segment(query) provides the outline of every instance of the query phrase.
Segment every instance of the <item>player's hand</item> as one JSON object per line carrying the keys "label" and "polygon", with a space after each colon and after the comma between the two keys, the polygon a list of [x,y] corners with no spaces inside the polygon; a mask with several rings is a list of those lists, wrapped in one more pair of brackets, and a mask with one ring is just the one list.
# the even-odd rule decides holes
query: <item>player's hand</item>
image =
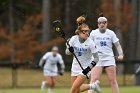
{"label": "player's hand", "polygon": [[75,52],[74,51],[74,48],[72,46],[68,48],[71,53]]}
{"label": "player's hand", "polygon": [[35,65],[35,68],[40,68],[40,66],[39,65]]}
{"label": "player's hand", "polygon": [[97,62],[93,61],[91,63],[93,67],[97,64],[95,63]]}
{"label": "player's hand", "polygon": [[123,55],[119,55],[117,58],[118,61],[122,61],[124,57]]}
{"label": "player's hand", "polygon": [[87,75],[88,72],[91,71],[90,67],[89,66],[83,70],[82,73],[85,75]]}
{"label": "player's hand", "polygon": [[42,65],[38,64],[38,67],[42,68]]}
{"label": "player's hand", "polygon": [[58,70],[58,74],[62,76],[63,76],[64,72],[64,70],[60,70],[59,72]]}
{"label": "player's hand", "polygon": [[63,76],[63,72],[58,72],[59,75]]}

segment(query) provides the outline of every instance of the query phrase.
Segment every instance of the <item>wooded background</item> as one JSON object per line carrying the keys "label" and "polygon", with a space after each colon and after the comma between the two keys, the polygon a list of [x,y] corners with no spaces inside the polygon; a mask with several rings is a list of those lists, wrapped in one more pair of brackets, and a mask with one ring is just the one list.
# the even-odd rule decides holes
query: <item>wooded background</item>
{"label": "wooded background", "polygon": [[59,51],[63,56],[65,62],[71,61],[69,57],[65,55],[65,44],[63,39],[61,38],[53,31],[52,22],[57,19],[61,20],[63,28],[66,34],[66,37],[69,38],[73,35],[77,27],[76,22],[76,18],[84,14],[88,15],[87,16],[87,23],[91,29],[97,29],[97,20],[99,13],[103,12],[104,16],[108,18],[108,28],[112,29],[116,33],[119,38],[124,51],[125,60],[140,60],[140,0],[0,0],[0,62],[14,62],[19,63],[28,61],[33,62],[38,62],[42,55],[46,52],[50,50],[53,45],[57,45],[60,49]]}

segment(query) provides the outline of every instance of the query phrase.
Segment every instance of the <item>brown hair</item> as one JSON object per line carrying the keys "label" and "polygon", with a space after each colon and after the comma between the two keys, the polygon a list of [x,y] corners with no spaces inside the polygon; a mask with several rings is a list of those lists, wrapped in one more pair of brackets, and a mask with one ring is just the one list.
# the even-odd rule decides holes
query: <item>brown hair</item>
{"label": "brown hair", "polygon": [[103,12],[99,13],[99,17],[104,17],[103,13],[101,13]]}
{"label": "brown hair", "polygon": [[88,25],[84,23],[86,21],[85,17],[81,16],[77,18],[76,22],[78,25],[77,30],[76,28],[75,34],[77,34],[78,35],[80,31],[83,27],[90,27]]}

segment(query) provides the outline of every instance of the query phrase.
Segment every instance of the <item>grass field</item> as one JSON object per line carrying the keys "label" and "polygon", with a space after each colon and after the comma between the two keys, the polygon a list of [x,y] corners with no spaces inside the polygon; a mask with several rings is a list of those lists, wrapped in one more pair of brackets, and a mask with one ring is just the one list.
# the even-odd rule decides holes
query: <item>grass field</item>
{"label": "grass field", "polygon": [[[43,92],[40,91],[40,89],[0,89],[0,93],[47,93],[47,90],[46,90]],[[134,86],[130,86],[128,87],[120,87],[120,93],[140,93],[140,85],[139,87],[137,86],[138,87]],[[56,88],[55,90],[54,88],[54,93],[69,93],[69,90],[71,89],[67,88]],[[107,87],[103,87],[102,89],[102,93],[112,93],[111,90],[111,88]],[[84,92],[82,93],[86,93],[88,92]]]}
{"label": "grass field", "polygon": [[[1,82],[0,83],[0,93],[47,93],[47,90],[46,90],[43,92],[41,92],[39,88],[41,83],[43,79],[42,71],[38,70],[22,68],[23,69],[17,69],[16,75],[16,79],[11,77],[13,76],[12,72],[12,69],[8,68],[0,68],[0,74],[1,72],[0,78]],[[125,85],[124,84],[128,86],[126,87],[120,87],[120,93],[140,93],[140,86],[135,86],[135,78],[132,79],[130,74],[127,74],[125,78],[124,79],[123,75],[117,75],[117,79],[119,84],[119,86]],[[58,76],[56,84],[57,89],[54,89],[54,93],[69,93],[70,89],[70,74],[71,73],[67,72],[62,76]],[[106,75],[103,74],[101,77],[100,82],[101,82],[100,85],[103,86],[102,89],[102,93],[112,93],[110,87],[104,87],[109,85],[109,83]],[[13,79],[17,80],[16,81],[16,85],[21,88],[19,89],[9,89],[7,88],[12,87]],[[32,87],[38,87],[36,88],[29,89]],[[30,88],[27,87],[29,86]],[[88,92],[83,92],[86,93]],[[67,88],[64,88],[65,87]]]}
{"label": "grass field", "polygon": [[[13,78],[12,71],[12,69],[8,68],[0,68],[0,74],[1,72],[0,78],[1,82],[0,83],[0,88],[3,88],[12,87],[13,79],[16,80],[16,85],[19,87],[28,87],[26,86],[35,87],[39,87],[43,79],[42,71],[40,70],[28,69],[24,68],[26,69],[22,68],[23,69],[17,69],[16,76],[15,74]],[[131,74],[127,74],[125,77],[122,75],[117,75],[117,80],[120,86],[123,85],[129,85],[134,86],[135,84],[135,78],[131,78]],[[57,87],[69,87],[70,85],[70,72],[66,72],[63,76],[58,76],[56,84]],[[109,84],[108,78],[107,78],[106,74],[103,74],[100,79],[101,85],[102,86],[108,86]]]}

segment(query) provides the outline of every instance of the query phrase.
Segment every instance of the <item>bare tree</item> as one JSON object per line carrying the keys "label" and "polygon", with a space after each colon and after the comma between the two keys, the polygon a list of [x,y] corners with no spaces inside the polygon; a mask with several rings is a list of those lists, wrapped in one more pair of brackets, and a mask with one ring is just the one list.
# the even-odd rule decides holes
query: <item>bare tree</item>
{"label": "bare tree", "polygon": [[116,26],[117,28],[115,30],[117,35],[120,40],[121,45],[122,43],[122,34],[119,28],[120,26],[121,14],[120,9],[119,9],[121,5],[121,1],[119,0],[114,0],[114,6],[116,13],[115,11],[116,15],[115,13],[116,17]]}
{"label": "bare tree", "polygon": [[65,19],[66,29],[64,30],[69,31],[70,29],[70,0],[66,0],[65,7],[66,8],[65,13]]}
{"label": "bare tree", "polygon": [[[137,25],[137,21],[135,18],[134,20],[132,23],[131,28],[130,26],[131,30],[130,28],[129,39],[129,51],[128,56],[129,54],[128,59],[132,60],[136,58],[136,37]],[[137,8],[137,0],[132,0],[132,13],[134,17],[136,18],[137,14],[137,10],[136,12]]]}
{"label": "bare tree", "polygon": [[[9,5],[9,27],[11,36],[14,35],[14,22],[13,9],[13,0],[10,0]],[[14,62],[15,60],[15,55],[14,44],[11,40],[11,62]]]}
{"label": "bare tree", "polygon": [[137,10],[138,16],[138,21],[137,19],[138,23],[137,38],[137,47],[136,50],[137,48],[136,53],[136,59],[140,59],[140,4],[139,6],[140,1],[138,0],[137,0],[137,4],[138,12]]}
{"label": "bare tree", "polygon": [[43,7],[42,7],[43,21],[42,33],[42,37],[43,39],[42,40],[44,43],[48,41],[49,39],[50,23],[50,0],[43,0],[42,3]]}

